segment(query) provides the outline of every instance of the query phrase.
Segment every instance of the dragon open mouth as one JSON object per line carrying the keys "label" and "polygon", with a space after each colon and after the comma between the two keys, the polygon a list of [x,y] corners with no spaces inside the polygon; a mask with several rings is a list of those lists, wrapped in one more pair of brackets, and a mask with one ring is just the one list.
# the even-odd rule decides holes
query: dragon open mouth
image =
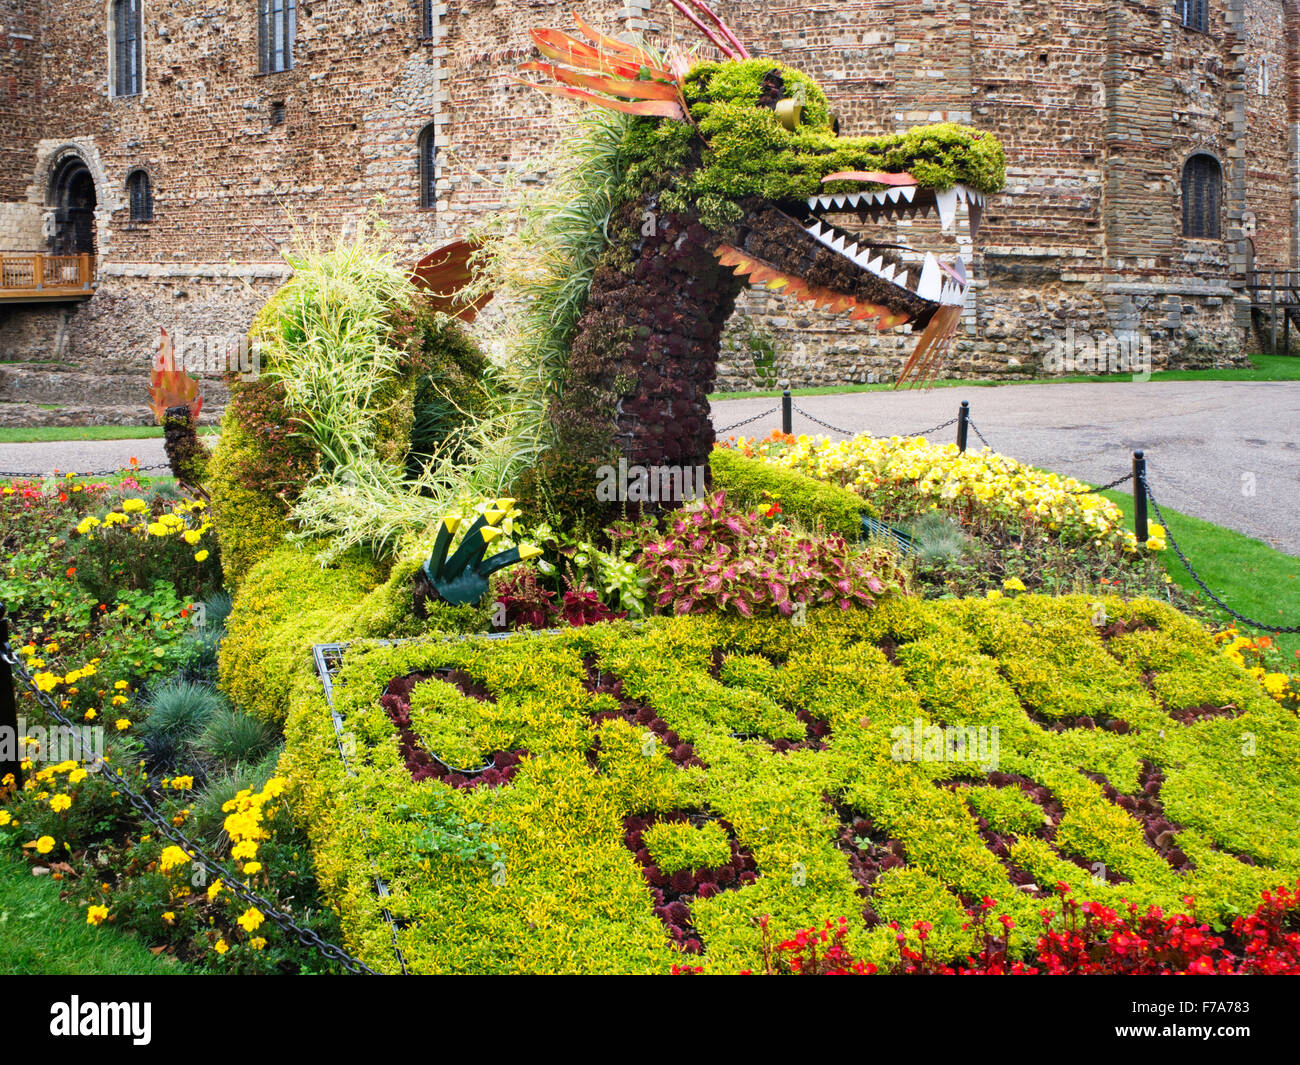
{"label": "dragon open mouth", "polygon": [[972,238],[977,236],[985,195],[960,183],[944,191],[900,183],[879,190],[810,197],[807,202],[809,210],[804,227],[809,236],[882,281],[930,304],[961,306],[967,285],[966,269],[959,255],[950,264],[941,261],[927,250],[919,263],[904,258],[912,249],[897,244],[877,242],[848,226],[837,225],[833,218],[853,217],[858,223],[875,225],[937,214],[944,233],[953,230],[959,204],[968,210]]}

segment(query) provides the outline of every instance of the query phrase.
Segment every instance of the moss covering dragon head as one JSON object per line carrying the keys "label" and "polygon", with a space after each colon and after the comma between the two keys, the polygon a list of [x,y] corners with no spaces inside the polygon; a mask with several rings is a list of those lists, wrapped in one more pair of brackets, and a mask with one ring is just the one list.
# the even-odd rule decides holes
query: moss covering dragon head
{"label": "moss covering dragon head", "polygon": [[727,57],[721,62],[694,62],[679,53],[665,57],[601,34],[574,16],[587,43],[553,30],[534,30],[532,39],[550,62],[529,62],[521,68],[550,76],[562,84],[534,87],[637,116],[628,138],[629,169],[623,192],[668,210],[693,211],[717,239],[715,256],[739,276],[858,319],[873,318],[881,330],[909,324],[925,333],[899,379],[932,375],[954,333],[969,280],[955,248],[947,257],[900,243],[886,224],[936,213],[945,233],[952,230],[959,207],[968,211],[971,239],[976,238],[986,198],[1004,185],[1004,150],[993,135],[947,122],[878,137],[842,137],[827,97],[813,78],[780,63],[751,57],[726,25],[699,0],[670,0]]}
{"label": "moss covering dragon head", "polygon": [[[968,280],[961,261],[906,246],[895,236],[893,222],[935,212],[945,231],[951,229],[959,206],[968,211],[973,237],[988,195],[1004,182],[1004,153],[994,136],[946,123],[879,137],[840,137],[827,98],[812,78],[783,64],[751,57],[727,27],[699,0],[670,0],[725,55],[722,61],[695,62],[679,52],[664,56],[600,33],[575,16],[582,40],[552,29],[533,30],[533,41],[545,58],[520,67],[555,81],[525,84],[625,114],[617,155],[620,173],[610,195],[606,245],[593,266],[585,304],[567,339],[567,360],[549,412],[555,443],[518,487],[523,498],[538,498],[560,524],[595,530],[607,525],[615,508],[600,503],[595,485],[619,461],[650,471],[705,466],[714,441],[709,405],[723,328],[744,285],[752,282],[886,328],[910,324],[922,335],[900,378],[924,379],[935,372],[957,329]],[[680,500],[634,498],[630,485],[622,510],[663,510]]]}

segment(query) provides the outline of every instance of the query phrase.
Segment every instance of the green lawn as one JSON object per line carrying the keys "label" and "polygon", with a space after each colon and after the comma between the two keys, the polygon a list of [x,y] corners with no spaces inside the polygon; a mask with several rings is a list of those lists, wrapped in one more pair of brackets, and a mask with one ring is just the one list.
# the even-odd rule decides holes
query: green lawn
{"label": "green lawn", "polygon": [[173,959],[154,955],[136,938],[106,925],[96,927],[86,924],[84,911],[59,900],[59,884],[48,877],[33,877],[26,863],[7,854],[0,854],[0,975],[148,975],[189,973],[188,967]]}
{"label": "green lawn", "polygon": [[[154,438],[161,438],[164,432],[160,426],[81,426],[0,427],[0,443],[51,442],[86,440],[120,440]],[[200,435],[216,434],[218,426],[204,426],[199,429]]]}
{"label": "green lawn", "polygon": [[[1220,369],[1189,371],[1159,371],[1151,375],[1152,381],[1265,381],[1300,380],[1300,358],[1291,356],[1274,356],[1259,354],[1250,356],[1252,366],[1248,369]],[[1128,374],[1040,376],[1026,374],[1022,380],[986,380],[948,379],[933,382],[933,388],[968,387],[996,387],[1002,385],[1032,383],[1104,383],[1127,382],[1131,380]],[[792,395],[800,396],[893,390],[893,383],[877,383],[833,386],[792,390]],[[709,398],[711,402],[720,400],[780,396],[780,389],[713,394]]]}
{"label": "green lawn", "polygon": [[[1300,625],[1300,558],[1280,552],[1262,542],[1232,530],[1162,507],[1169,534],[1176,540],[1203,579],[1216,594],[1238,612],[1262,621],[1285,627]],[[1168,574],[1180,586],[1195,591],[1225,625],[1233,620],[1207,600],[1197,587],[1171,547],[1166,550],[1164,561]],[[1133,499],[1130,493],[1112,490],[1101,493],[1121,507],[1130,528],[1133,520]],[[1290,655],[1300,651],[1300,635],[1283,635],[1278,642]],[[1152,511],[1148,519],[1154,524],[1157,520]],[[1261,631],[1242,625],[1243,631]]]}

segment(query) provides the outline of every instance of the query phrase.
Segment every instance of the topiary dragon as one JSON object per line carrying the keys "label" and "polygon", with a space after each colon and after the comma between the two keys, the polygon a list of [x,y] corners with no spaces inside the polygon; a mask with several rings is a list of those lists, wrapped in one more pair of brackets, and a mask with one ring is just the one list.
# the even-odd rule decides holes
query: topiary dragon
{"label": "topiary dragon", "polygon": [[722,330],[744,285],[752,282],[859,320],[874,319],[881,331],[909,323],[921,336],[899,379],[925,380],[934,375],[956,331],[969,279],[959,256],[948,262],[898,243],[891,230],[860,236],[862,227],[936,214],[944,232],[951,230],[959,207],[966,209],[974,239],[988,196],[1004,184],[1004,155],[996,137],[950,122],[879,137],[841,136],[826,95],[813,79],[778,62],[753,58],[721,19],[699,0],[670,0],[723,53],[723,60],[693,62],[679,51],[665,55],[604,35],[574,15],[582,40],[550,28],[531,31],[544,60],[524,63],[520,71],[543,74],[556,84],[518,79],[539,89],[628,114],[621,148],[628,163],[607,228],[609,241],[596,266],[583,311],[571,338],[568,363],[550,409],[555,443],[524,479],[521,494],[542,494],[553,511],[596,527],[609,519],[594,502],[597,469],[620,458],[643,467],[694,467],[706,464],[715,439],[707,396],[713,386]]}

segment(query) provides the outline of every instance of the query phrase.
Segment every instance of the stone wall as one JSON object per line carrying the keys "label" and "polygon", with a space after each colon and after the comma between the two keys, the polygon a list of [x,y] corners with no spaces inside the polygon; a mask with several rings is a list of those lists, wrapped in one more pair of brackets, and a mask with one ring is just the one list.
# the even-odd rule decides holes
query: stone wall
{"label": "stone wall", "polygon": [[[345,231],[375,212],[416,255],[500,207],[509,183],[546,181],[545,158],[576,106],[510,82],[517,64],[532,54],[526,31],[537,24],[569,28],[572,9],[603,29],[697,42],[699,36],[663,1],[596,2],[447,0],[425,36],[417,0],[300,0],[294,69],[258,74],[255,1],[144,0],[145,92],[120,100],[109,95],[107,5],[99,0],[0,0],[0,202],[0,233],[21,222],[24,242],[46,201],[51,168],[63,152],[80,154],[96,177],[99,293],[70,313],[59,357],[80,369],[125,372],[148,358],[159,329],[241,332],[274,282],[281,251],[300,233]],[[1171,0],[845,0],[800,3],[718,0],[716,6],[752,50],[806,70],[822,81],[848,134],[884,132],[944,119],[973,123],[1000,136],[1010,157],[1007,190],[989,204],[978,243],[963,229],[957,234],[974,279],[952,365],[974,375],[1012,377],[1036,371],[1066,337],[1137,331],[1149,344],[1155,366],[1239,355],[1242,341],[1240,294],[1252,211],[1258,260],[1295,263],[1297,254],[1297,13],[1280,0],[1214,0],[1208,35],[1181,28]],[[798,385],[891,378],[915,341],[906,331],[887,334],[755,290],[740,300],[734,332],[755,316],[776,336],[783,377]],[[1223,240],[1190,242],[1181,236],[1179,173],[1189,153],[1212,152],[1224,168]],[[435,209],[419,207],[417,140],[431,125],[439,148]],[[154,221],[130,223],[124,191],[128,173],[141,166],[151,175]],[[723,388],[753,383],[743,358],[730,353],[719,371]],[[22,330],[0,325],[0,360],[21,361],[3,347]],[[898,232],[925,240],[920,225]]]}

